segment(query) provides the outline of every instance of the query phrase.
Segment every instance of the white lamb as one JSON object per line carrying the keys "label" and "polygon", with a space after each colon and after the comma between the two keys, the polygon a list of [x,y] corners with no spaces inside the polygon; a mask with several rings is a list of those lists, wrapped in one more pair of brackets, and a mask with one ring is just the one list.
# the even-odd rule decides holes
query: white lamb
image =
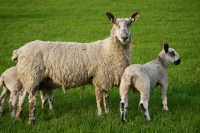
{"label": "white lamb", "polygon": [[164,110],[166,111],[168,110],[166,93],[168,86],[168,81],[167,68],[169,67],[170,63],[175,63],[173,64],[177,65],[181,62],[179,54],[173,49],[172,48],[168,48],[168,44],[165,42],[163,42],[163,46],[164,50],[161,51],[156,59],[143,65],[137,64],[135,64],[128,66],[125,70],[121,79],[120,90],[120,94],[121,100],[120,105],[121,121],[125,122],[125,117],[126,109],[128,105],[128,94],[132,87],[133,91],[137,93],[139,91],[141,95],[140,102],[139,104],[146,119],[150,121],[150,118],[148,108],[148,103],[150,96],[150,89],[154,88],[159,85],[161,86],[162,96],[162,101]]}
{"label": "white lamb", "polygon": [[[0,116],[3,112],[3,106],[6,99],[10,94],[9,105],[12,118],[13,117],[15,117],[15,106],[18,100],[18,110],[22,110],[22,106],[24,102],[24,101],[27,91],[26,92],[23,88],[22,90],[22,85],[20,81],[18,80],[16,71],[16,67],[12,67],[3,72],[0,78],[0,88],[3,88],[3,90],[0,97]],[[49,83],[47,82],[43,82],[42,84],[41,82],[40,88],[42,87],[43,89],[39,92],[41,92],[42,108],[44,108],[44,105],[48,97],[49,104],[49,108],[52,109],[53,109],[53,103],[52,90],[46,90],[47,86],[43,85]],[[17,111],[19,112],[16,114],[17,119],[21,117],[21,111]]]}
{"label": "white lamb", "polygon": [[17,66],[17,70],[18,76],[25,89],[29,94],[29,123],[35,123],[35,114],[36,100],[35,93],[38,88],[40,83],[47,78],[51,79],[55,84],[59,85],[64,91],[68,88],[72,88],[88,84],[93,84],[95,87],[95,91],[96,99],[97,103],[98,115],[102,115],[102,106],[104,102],[104,108],[106,113],[110,112],[109,111],[108,106],[108,90],[115,85],[119,85],[123,72],[126,67],[130,65],[131,57],[131,48],[132,43],[131,38],[130,27],[132,22],[136,21],[140,14],[136,12],[129,18],[115,18],[112,13],[106,13],[107,18],[114,24],[109,37],[103,40],[99,40],[95,42],[88,43],[66,42],[49,42],[41,41],[37,40],[26,44],[17,50],[14,50],[12,60],[18,60]]}

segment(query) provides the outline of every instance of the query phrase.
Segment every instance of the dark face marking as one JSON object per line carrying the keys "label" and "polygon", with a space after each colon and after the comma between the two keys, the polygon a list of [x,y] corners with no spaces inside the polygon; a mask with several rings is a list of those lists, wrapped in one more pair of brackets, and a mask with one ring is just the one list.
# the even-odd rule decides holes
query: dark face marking
{"label": "dark face marking", "polygon": [[173,57],[175,56],[175,52],[174,51],[170,51],[169,54],[172,58]]}

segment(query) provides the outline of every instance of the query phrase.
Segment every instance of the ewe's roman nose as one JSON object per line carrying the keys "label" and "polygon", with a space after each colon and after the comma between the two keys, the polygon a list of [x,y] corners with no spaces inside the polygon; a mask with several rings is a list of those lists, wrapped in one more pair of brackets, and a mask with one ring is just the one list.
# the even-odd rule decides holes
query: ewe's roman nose
{"label": "ewe's roman nose", "polygon": [[128,38],[128,36],[124,36],[126,37],[122,37],[123,41],[126,41]]}

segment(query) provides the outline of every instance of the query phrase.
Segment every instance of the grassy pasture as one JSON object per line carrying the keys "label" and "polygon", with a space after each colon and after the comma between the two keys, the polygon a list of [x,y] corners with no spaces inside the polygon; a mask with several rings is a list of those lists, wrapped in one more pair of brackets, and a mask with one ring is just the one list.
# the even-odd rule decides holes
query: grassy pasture
{"label": "grassy pasture", "polygon": [[162,111],[161,95],[159,87],[152,90],[149,105],[150,116],[152,120],[150,122],[146,122],[143,117],[138,106],[139,100],[139,94],[136,95],[132,93],[129,94],[129,104],[127,114],[127,123],[121,124],[119,117],[119,104],[120,100],[117,86],[109,91],[110,97],[110,113],[101,117],[97,117],[96,112],[96,105],[94,91],[94,87],[91,85],[69,90],[64,94],[60,89],[54,90],[54,96],[55,102],[54,107],[54,111],[48,111],[48,104],[44,110],[41,109],[41,104],[39,94],[37,100],[36,121],[36,125],[32,126],[28,124],[28,106],[26,101],[24,108],[23,116],[22,120],[17,120],[11,119],[7,100],[4,107],[4,113],[0,118],[0,133],[15,132],[15,133],[30,132],[93,132],[135,132],[133,133],[141,132],[190,133],[195,133],[200,132],[200,59],[199,55],[200,51],[200,0],[184,0],[186,1],[176,0],[161,1],[159,0],[146,0],[141,2],[140,0],[109,1],[99,0],[87,1],[80,0],[76,1],[70,0],[65,1],[63,0],[58,1],[48,0],[24,0],[0,0],[0,74],[8,68],[17,64],[11,60],[12,52],[24,44],[33,40],[56,41],[65,41],[90,42],[103,39],[109,36],[112,25],[105,16],[105,12],[110,11],[117,17],[130,17],[134,12],[138,11],[142,13],[137,21],[131,25],[132,37],[134,45],[134,50],[132,54],[132,63],[144,63],[155,58],[162,49],[161,44],[163,40],[167,41],[170,47],[172,47],[180,54],[182,61],[179,66],[171,65],[168,71],[169,77],[168,100],[168,104],[170,111],[166,113]]}

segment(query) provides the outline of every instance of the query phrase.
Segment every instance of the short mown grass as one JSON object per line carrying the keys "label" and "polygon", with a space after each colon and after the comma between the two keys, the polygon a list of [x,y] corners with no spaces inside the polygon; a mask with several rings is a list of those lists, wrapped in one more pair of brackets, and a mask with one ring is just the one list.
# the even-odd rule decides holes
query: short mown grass
{"label": "short mown grass", "polygon": [[10,117],[10,113],[7,101],[4,108],[4,113],[0,118],[0,132],[4,133],[41,132],[128,132],[138,132],[190,133],[195,133],[200,132],[200,45],[200,13],[199,11],[200,1],[196,0],[177,1],[171,0],[166,1],[154,0],[146,0],[141,2],[140,0],[109,1],[99,0],[90,1],[88,0],[84,1],[80,0],[76,1],[70,0],[65,1],[43,0],[26,1],[20,0],[0,0],[0,73],[17,64],[10,59],[13,51],[26,43],[37,39],[47,41],[65,41],[90,42],[103,39],[109,36],[112,25],[105,16],[105,12],[110,11],[117,17],[129,17],[136,11],[142,12],[140,18],[133,24],[131,29],[134,46],[134,50],[132,54],[132,63],[144,63],[154,59],[162,49],[161,43],[164,40],[180,54],[182,61],[179,66],[171,65],[168,71],[169,75],[168,104],[170,111],[165,113],[162,109],[161,96],[160,88],[158,87],[152,90],[149,105],[150,116],[152,120],[149,122],[145,121],[138,106],[140,96],[132,93],[129,94],[129,104],[127,114],[127,122],[123,124],[120,121],[119,103],[120,101],[118,87],[114,87],[109,91],[110,99],[110,113],[99,117],[97,116],[96,103],[94,92],[94,87],[90,85],[74,89],[70,89],[64,94],[60,89],[54,90],[54,96],[55,102],[53,111],[48,110],[48,104],[44,110],[41,109],[41,103],[39,94],[37,98],[36,123],[34,126],[28,125],[28,111],[27,98],[24,107],[22,120],[15,120]]}

